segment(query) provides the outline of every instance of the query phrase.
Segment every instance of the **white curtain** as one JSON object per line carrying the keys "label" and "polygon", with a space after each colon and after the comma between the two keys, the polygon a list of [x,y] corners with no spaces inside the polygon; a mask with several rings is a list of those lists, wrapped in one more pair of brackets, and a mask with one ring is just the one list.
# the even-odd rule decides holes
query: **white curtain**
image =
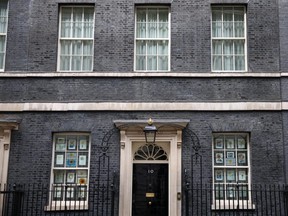
{"label": "white curtain", "polygon": [[3,69],[4,67],[4,62],[5,50],[6,36],[0,36],[0,68]]}
{"label": "white curtain", "polygon": [[0,4],[0,33],[6,33],[7,19],[7,5],[3,4]]}
{"label": "white curtain", "polygon": [[[72,38],[69,40],[61,40],[60,70],[64,70],[69,71],[69,70],[76,71],[88,71],[92,70],[93,54],[93,20],[94,8],[88,7],[74,7],[76,8],[68,7],[62,7],[61,26],[61,38]],[[92,40],[80,40],[83,38],[88,38]]]}
{"label": "white curtain", "polygon": [[70,66],[71,47],[71,41],[67,41],[63,40],[65,41],[61,41],[61,48],[60,65],[60,70],[69,70]]}
{"label": "white curtain", "polygon": [[[140,39],[136,41],[136,70],[168,70],[168,39],[169,35],[168,20],[168,9],[144,8],[138,8],[137,11],[137,22],[136,39]],[[167,40],[158,40],[156,39],[167,38]]]}
{"label": "white curtain", "polygon": [[232,70],[245,70],[245,53],[244,48],[245,44],[243,40],[214,40],[212,45],[213,63],[213,70],[223,70],[227,71]]}
{"label": "white curtain", "polygon": [[224,71],[234,71],[245,70],[245,45],[244,14],[244,7],[214,7],[212,13],[212,38],[213,36],[212,45],[212,64],[213,70]]}
{"label": "white curtain", "polygon": [[61,37],[70,38],[71,36],[71,28],[72,12],[72,8],[62,8],[61,17]]}

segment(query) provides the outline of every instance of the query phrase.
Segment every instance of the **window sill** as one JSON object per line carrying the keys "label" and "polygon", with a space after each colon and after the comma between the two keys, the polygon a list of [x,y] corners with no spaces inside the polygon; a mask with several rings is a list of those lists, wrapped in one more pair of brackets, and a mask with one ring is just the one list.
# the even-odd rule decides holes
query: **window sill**
{"label": "window sill", "polygon": [[246,201],[239,200],[241,201],[237,202],[239,201],[229,202],[221,202],[212,204],[211,209],[215,211],[221,210],[219,211],[222,211],[236,210],[253,210],[255,209],[255,205],[249,202],[247,204]]}
{"label": "window sill", "polygon": [[218,78],[219,77],[275,77],[288,76],[288,73],[270,72],[212,72],[207,72],[199,73],[183,71],[175,72],[51,72],[25,72],[25,73],[17,71],[13,72],[14,71],[8,72],[0,72],[0,77],[24,77],[22,78],[31,77],[118,77],[116,78],[123,77],[163,77],[184,77],[199,78],[208,77],[206,78],[214,77]]}
{"label": "window sill", "polygon": [[78,210],[76,211],[83,210],[88,210],[88,206],[87,204],[81,205],[73,205],[69,203],[66,204],[68,205],[62,204],[64,205],[49,205],[44,207],[44,211],[59,211],[74,210]]}

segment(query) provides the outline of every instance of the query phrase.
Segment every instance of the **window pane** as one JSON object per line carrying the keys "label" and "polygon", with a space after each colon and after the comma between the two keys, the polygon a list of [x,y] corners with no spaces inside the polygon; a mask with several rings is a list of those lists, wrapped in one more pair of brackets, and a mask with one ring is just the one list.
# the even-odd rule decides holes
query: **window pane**
{"label": "window pane", "polygon": [[82,42],[80,41],[73,41],[72,44],[72,51],[73,55],[81,55],[82,53]]}
{"label": "window pane", "polygon": [[168,70],[168,56],[159,56],[158,59],[158,70]]}
{"label": "window pane", "polygon": [[163,38],[168,38],[168,10],[166,9],[159,9],[159,26],[158,37]]}
{"label": "window pane", "polygon": [[156,29],[157,31],[157,23],[155,22],[156,23],[150,22],[147,27],[148,27],[148,33],[147,38],[155,38],[157,37],[156,33],[157,33]]}
{"label": "window pane", "polygon": [[212,25],[212,36],[215,37],[221,37],[222,35],[222,22],[213,22]]}
{"label": "window pane", "polygon": [[157,53],[157,42],[155,41],[149,41],[147,44],[147,54],[150,55],[148,54],[152,54],[156,55]]}
{"label": "window pane", "polygon": [[146,9],[137,9],[137,22],[146,22]]}
{"label": "window pane", "polygon": [[6,36],[2,35],[1,37],[0,35],[0,52],[4,53],[5,51],[5,46]]}
{"label": "window pane", "polygon": [[235,22],[234,25],[235,35],[233,36],[238,37],[244,37],[244,22]]}
{"label": "window pane", "polygon": [[71,54],[71,41],[61,41],[61,55],[66,55]]}
{"label": "window pane", "polygon": [[223,37],[233,37],[233,22],[223,22]]}
{"label": "window pane", "polygon": [[4,67],[4,53],[0,53],[0,69],[3,69]]}
{"label": "window pane", "polygon": [[3,4],[0,3],[0,33],[6,33],[7,17],[7,5]]}
{"label": "window pane", "polygon": [[224,22],[229,21],[233,21],[233,7],[224,7],[223,10],[223,20]]}
{"label": "window pane", "polygon": [[76,38],[81,38],[82,36],[82,27],[83,29],[82,23],[83,25],[82,18],[82,9],[76,8],[75,8],[73,12],[73,37]]}
{"label": "window pane", "polygon": [[212,13],[212,21],[215,21],[222,22],[222,8],[218,8],[214,7]]}
{"label": "window pane", "polygon": [[93,53],[93,42],[91,41],[84,41],[83,44],[83,55],[91,55],[92,57]]}
{"label": "window pane", "polygon": [[150,70],[155,70],[156,72],[157,68],[157,57],[155,56],[148,56],[147,69]]}
{"label": "window pane", "polygon": [[71,22],[61,22],[61,37],[67,37],[67,38],[71,37]]}
{"label": "window pane", "polygon": [[216,40],[214,40],[213,43],[212,49],[213,49],[212,53],[215,54],[222,54],[222,41]]}
{"label": "window pane", "polygon": [[146,54],[146,42],[144,41],[137,41],[136,44],[136,54]]}
{"label": "window pane", "polygon": [[136,37],[139,38],[146,38],[146,23],[137,23],[137,33]]}
{"label": "window pane", "polygon": [[86,38],[92,38],[93,36],[93,28],[94,28],[93,24],[94,8],[87,7],[89,8],[84,8],[84,21],[83,28],[84,26],[83,33],[83,37]]}
{"label": "window pane", "polygon": [[234,21],[244,21],[244,8],[242,7],[234,7]]}
{"label": "window pane", "polygon": [[168,9],[159,9],[159,22],[164,22],[168,23]]}
{"label": "window pane", "polygon": [[62,8],[61,15],[62,13],[61,20],[61,37],[71,37],[71,26],[72,28],[71,23],[72,19],[71,18],[72,12],[72,8]]}
{"label": "window pane", "polygon": [[148,29],[148,38],[155,38],[158,36],[156,35],[157,29],[157,9],[148,9],[148,27],[147,25]]}
{"label": "window pane", "polygon": [[159,27],[158,36],[160,38],[168,38],[168,29],[169,31],[168,27],[168,23],[159,23]]}
{"label": "window pane", "polygon": [[220,56],[213,56],[213,70],[222,70],[222,57]]}
{"label": "window pane", "polygon": [[60,59],[60,70],[66,71],[70,70],[70,56],[61,56]]}
{"label": "window pane", "polygon": [[71,70],[76,71],[80,71],[81,69],[81,57],[77,56],[73,56],[72,59],[72,66]]}
{"label": "window pane", "polygon": [[224,70],[227,70],[225,71],[229,70],[233,70],[233,57],[231,56],[224,56]]}
{"label": "window pane", "polygon": [[144,56],[136,56],[136,70],[146,70],[146,57]]}
{"label": "window pane", "polygon": [[93,70],[92,69],[92,61],[93,63],[92,57],[86,56],[84,56],[83,59],[83,66],[82,70],[87,71]]}
{"label": "window pane", "polygon": [[73,9],[73,22],[80,22],[82,21],[83,9],[83,8],[76,7],[74,8]]}
{"label": "window pane", "polygon": [[159,41],[158,46],[158,54],[163,54],[168,55],[168,41]]}
{"label": "window pane", "polygon": [[85,8],[84,9],[84,20],[85,22],[89,22],[93,23],[94,10],[95,9],[91,7],[87,7]]}
{"label": "window pane", "polygon": [[233,53],[233,41],[229,40],[230,41],[224,41],[223,46],[223,53],[227,55],[228,54],[232,55]]}
{"label": "window pane", "polygon": [[234,46],[235,54],[242,54],[243,56],[244,52],[244,41],[236,40],[234,42]]}
{"label": "window pane", "polygon": [[235,56],[235,70],[243,70],[241,71],[245,70],[245,60],[244,56]]}

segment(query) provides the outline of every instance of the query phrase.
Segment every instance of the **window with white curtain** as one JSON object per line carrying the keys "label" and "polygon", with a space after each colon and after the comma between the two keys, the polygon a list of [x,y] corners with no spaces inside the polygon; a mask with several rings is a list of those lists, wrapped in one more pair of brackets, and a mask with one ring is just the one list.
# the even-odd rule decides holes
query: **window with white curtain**
{"label": "window with white curtain", "polygon": [[88,6],[82,6],[84,7],[76,6],[62,6],[60,12],[60,16],[59,45],[59,49],[58,70],[61,71],[73,72],[74,71],[93,71],[93,55],[94,33],[94,7]]}
{"label": "window with white curtain", "polygon": [[168,7],[136,7],[135,44],[135,71],[169,71],[170,69],[170,12]]}
{"label": "window with white curtain", "polygon": [[1,1],[0,2],[0,71],[4,71],[5,60],[6,46],[7,32],[8,14],[8,0],[3,0]]}
{"label": "window with white curtain", "polygon": [[212,35],[212,71],[227,72],[234,72],[247,71],[246,39],[246,8],[243,6],[212,6],[212,30],[211,28]]}

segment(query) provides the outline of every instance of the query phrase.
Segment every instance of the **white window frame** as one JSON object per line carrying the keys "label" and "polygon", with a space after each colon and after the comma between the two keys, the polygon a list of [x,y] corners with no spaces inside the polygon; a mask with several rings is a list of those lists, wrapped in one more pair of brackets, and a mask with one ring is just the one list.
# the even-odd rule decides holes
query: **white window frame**
{"label": "white window frame", "polygon": [[[78,133],[68,132],[66,133],[57,133],[53,134],[53,148],[51,169],[50,186],[49,202],[47,206],[45,206],[45,211],[71,210],[87,210],[89,201],[89,179],[90,169],[91,147],[91,133]],[[87,198],[79,200],[75,198],[70,199],[66,199],[68,188],[73,188],[74,194],[73,196],[77,196],[76,189],[83,188],[83,192]],[[77,163],[76,167],[67,167],[66,160],[67,152],[72,153],[77,151],[77,158],[75,163]],[[54,171],[58,171],[64,171],[63,179],[63,183],[54,183]],[[56,147],[57,139],[65,136],[65,148],[61,151],[56,151]],[[87,166],[79,167],[79,152],[83,154],[87,153],[88,158],[86,158]],[[56,153],[60,154],[63,153],[64,157],[63,166],[56,166]],[[81,136],[83,140],[86,140],[82,137],[89,137],[86,144],[88,149],[80,150],[81,141]],[[68,146],[70,142],[69,141],[69,136],[71,141],[73,139],[76,137],[76,145],[75,150],[70,150]],[[72,171],[69,173],[74,173],[74,183],[68,183],[67,180],[69,171]],[[78,177],[78,171],[82,171],[87,171],[86,180]],[[56,191],[55,187],[57,188],[61,188],[62,193],[60,199],[55,198]],[[79,183],[78,181],[83,181],[83,183]],[[82,143],[82,145],[86,145]]]}
{"label": "white window frame", "polygon": [[[240,5],[212,5],[211,10],[211,18],[210,16],[211,22],[211,71],[214,72],[247,72],[248,68],[247,46],[247,10],[246,6]],[[213,8],[215,7],[222,7],[222,32],[223,30],[223,9],[228,7],[229,8],[242,7],[244,10],[244,37],[213,37]],[[222,40],[220,41],[229,40],[234,40],[232,41],[239,40],[244,40],[244,53],[245,57],[244,59],[245,65],[245,69],[243,70],[235,70],[235,63],[234,59],[235,55],[233,53],[233,64],[234,70],[224,70],[223,68],[224,62],[223,58],[224,54],[223,55],[223,49],[221,54],[222,58],[222,70],[214,70],[213,67],[213,40]],[[234,12],[233,14],[233,28],[234,26]]]}
{"label": "white window frame", "polygon": [[[92,36],[91,38],[75,37],[71,37],[65,38],[67,37],[61,37],[61,33],[62,25],[61,27],[62,19],[62,12],[63,8],[85,8],[89,8],[89,7],[94,9],[95,8],[94,6],[88,5],[90,6],[80,5],[76,5],[78,6],[72,5],[66,5],[60,7],[59,18],[59,24],[58,43],[58,56],[57,63],[58,61],[57,67],[57,71],[60,72],[91,72],[93,71],[94,63],[94,38],[95,18],[95,10],[94,10],[93,17],[93,31]],[[92,65],[91,70],[84,70],[82,69],[83,63],[83,52],[81,56],[82,57],[81,64],[81,69],[79,70],[72,70],[72,61],[70,61],[70,63],[69,70],[61,70],[61,41],[66,41],[64,40],[69,41],[85,41],[92,41]],[[72,56],[74,55],[70,55],[70,59]],[[71,26],[71,30],[72,32],[72,28]]]}
{"label": "white window frame", "polygon": [[[171,49],[171,10],[169,6],[154,6],[149,5],[145,6],[139,6],[135,7],[135,20],[134,39],[134,71],[137,72],[168,72],[170,71],[170,67]],[[145,9],[147,10],[151,8],[154,9],[159,9],[163,8],[168,9],[168,38],[137,38],[137,13],[138,9]],[[136,61],[137,55],[137,42],[138,40],[149,41],[159,41],[163,40],[168,41],[168,69],[166,70],[158,70],[158,63],[157,66],[157,70],[147,70],[147,53],[146,56],[146,70],[137,70],[137,59]],[[158,50],[157,52],[157,57],[158,55]],[[157,12],[157,16],[159,15]],[[146,45],[146,49],[147,51],[147,47]],[[147,17],[147,12],[146,15]]]}
{"label": "white window frame", "polygon": [[[214,133],[212,139],[212,168],[213,190],[213,200],[212,209],[219,210],[226,210],[239,208],[240,209],[254,209],[255,207],[252,202],[251,191],[251,166],[250,141],[250,137],[249,133]],[[242,199],[236,196],[230,199],[227,198],[228,192],[227,187],[232,187],[236,187],[247,186],[247,199]],[[227,182],[227,170],[234,170],[235,178],[235,182]],[[219,152],[223,152],[223,165],[216,165],[216,160],[215,155]],[[238,165],[238,156],[243,153],[245,154],[246,151],[246,165]],[[227,152],[234,152],[234,158],[235,162],[231,161],[236,165],[227,165],[229,158],[227,158]],[[234,144],[235,148],[230,150],[227,146],[226,139],[232,138],[234,136]],[[221,182],[216,180],[215,173],[216,170],[223,170],[222,175],[223,181]],[[246,140],[246,148],[240,148],[237,140],[243,138]],[[243,170],[246,170],[246,177],[247,181],[245,183],[245,180],[241,182],[239,175],[241,170],[243,175]],[[218,138],[221,144],[221,139],[223,139],[223,148],[217,148],[216,146],[218,142]],[[217,199],[216,195],[219,196],[224,195],[223,199]],[[216,186],[216,185],[221,188],[218,192]],[[244,190],[239,189],[242,194]],[[220,186],[224,185],[224,189]]]}
{"label": "white window frame", "polygon": [[5,33],[0,33],[0,36],[5,36],[4,48],[3,53],[3,68],[0,68],[0,71],[3,72],[4,72],[5,68],[6,57],[7,41],[7,35],[8,25],[9,9],[9,0],[7,0],[7,7],[6,9],[7,11],[5,19],[6,17],[6,26]]}

